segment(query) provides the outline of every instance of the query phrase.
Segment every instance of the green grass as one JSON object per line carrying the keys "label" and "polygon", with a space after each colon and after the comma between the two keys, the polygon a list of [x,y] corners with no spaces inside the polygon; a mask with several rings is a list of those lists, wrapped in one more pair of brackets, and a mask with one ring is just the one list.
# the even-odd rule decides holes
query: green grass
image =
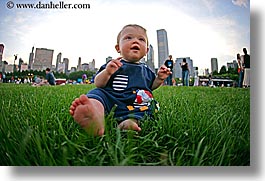
{"label": "green grass", "polygon": [[0,151],[1,156],[0,165],[24,166],[31,165],[49,166],[62,165],[80,166],[84,165],[107,166],[118,165],[139,166],[159,166],[163,165],[178,166],[246,166],[250,165],[250,89],[226,88],[192,87],[161,87],[153,92],[160,105],[160,110],[153,121],[147,120],[141,123],[142,132],[138,133],[131,131],[121,131],[116,128],[117,124],[111,115],[106,116],[106,129],[104,137],[91,137],[73,120],[68,111],[72,101],[81,94],[86,94],[94,85],[70,85],[50,87],[32,87],[28,85],[0,84],[0,142],[1,146]]}

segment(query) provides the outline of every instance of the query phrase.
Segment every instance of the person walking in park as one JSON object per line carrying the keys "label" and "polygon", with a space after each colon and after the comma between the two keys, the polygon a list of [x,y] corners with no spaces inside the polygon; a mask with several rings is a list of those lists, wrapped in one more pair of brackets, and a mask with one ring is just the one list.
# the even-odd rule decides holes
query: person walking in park
{"label": "person walking in park", "polygon": [[244,56],[239,54],[238,52],[237,57],[238,68],[239,78],[238,87],[242,88],[243,84],[244,74],[244,69],[243,64],[244,60]]}
{"label": "person walking in park", "polygon": [[244,76],[243,85],[245,88],[250,87],[250,55],[247,53],[247,49],[245,48],[243,48],[244,56]]}
{"label": "person walking in park", "polygon": [[173,76],[171,75],[173,75],[173,65],[174,63],[172,59],[172,55],[169,55],[168,59],[167,59],[164,64],[169,70],[170,68],[170,70],[172,73],[172,74],[170,74],[167,78],[165,82],[166,82],[166,85],[172,86],[173,84],[173,79],[172,81]]}
{"label": "person walking in park", "polygon": [[187,61],[186,63],[186,58],[183,58],[183,60],[180,64],[180,65],[182,69],[182,80],[183,86],[189,86],[189,67]]}
{"label": "person walking in park", "polygon": [[198,67],[196,67],[194,73],[194,86],[199,86],[199,79],[200,81],[199,76]]}

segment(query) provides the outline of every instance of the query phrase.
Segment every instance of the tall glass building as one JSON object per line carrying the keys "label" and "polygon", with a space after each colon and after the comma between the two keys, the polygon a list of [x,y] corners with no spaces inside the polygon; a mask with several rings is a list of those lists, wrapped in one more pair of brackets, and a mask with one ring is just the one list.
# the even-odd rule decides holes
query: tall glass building
{"label": "tall glass building", "polygon": [[3,60],[1,59],[3,59],[4,45],[5,44],[0,44],[0,71],[2,71],[2,64]]}
{"label": "tall glass building", "polygon": [[152,45],[150,44],[149,46],[149,50],[147,54],[147,65],[154,71],[155,71],[154,58],[154,50]]}
{"label": "tall glass building", "polygon": [[159,29],[161,30],[157,30],[157,38],[158,54],[158,67],[159,67],[164,64],[164,62],[168,57],[169,56],[168,43],[167,33],[165,29]]}
{"label": "tall glass building", "polygon": [[212,74],[215,70],[216,71],[218,72],[218,63],[217,58],[211,58],[211,68]]}

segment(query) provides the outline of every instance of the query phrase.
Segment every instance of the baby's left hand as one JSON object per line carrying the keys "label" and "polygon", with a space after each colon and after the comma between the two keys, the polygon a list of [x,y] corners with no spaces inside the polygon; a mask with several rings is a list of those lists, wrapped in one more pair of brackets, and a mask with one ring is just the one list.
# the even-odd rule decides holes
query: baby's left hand
{"label": "baby's left hand", "polygon": [[167,78],[171,73],[172,75],[172,73],[169,68],[168,68],[164,65],[163,65],[159,68],[158,73],[158,78],[163,80]]}

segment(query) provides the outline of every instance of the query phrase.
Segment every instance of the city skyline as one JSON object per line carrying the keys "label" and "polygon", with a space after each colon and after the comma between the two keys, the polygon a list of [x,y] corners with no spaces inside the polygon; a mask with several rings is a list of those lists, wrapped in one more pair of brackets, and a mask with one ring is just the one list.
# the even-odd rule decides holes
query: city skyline
{"label": "city skyline", "polygon": [[[76,67],[80,56],[83,62],[88,62],[95,59],[97,68],[104,64],[106,57],[110,56],[114,58],[119,56],[114,47],[116,43],[116,37],[121,28],[127,24],[134,23],[142,25],[146,28],[150,43],[154,48],[155,67],[158,67],[158,52],[156,31],[160,29],[165,29],[167,33],[169,49],[169,54],[172,54],[174,59],[182,57],[191,57],[195,66],[199,67],[199,69],[211,68],[211,58],[217,58],[219,66],[225,65],[235,59],[236,53],[242,53],[242,48],[245,46],[250,54],[250,7],[249,0],[232,0],[228,1],[206,0],[192,0],[186,1],[182,0],[176,1],[171,0],[159,1],[143,1],[137,0],[133,2],[127,1],[96,1],[90,0],[90,9],[66,10],[44,9],[40,10],[32,9],[7,9],[5,0],[0,2],[1,8],[0,16],[3,21],[1,21],[0,40],[5,46],[3,57],[9,64],[13,64],[14,54],[18,54],[18,58],[22,58],[24,62],[28,63],[32,46],[40,48],[44,48],[53,49],[55,55],[61,52],[63,58],[68,58],[70,62],[69,67]],[[83,0],[73,1],[65,1],[65,3],[81,3],[88,2]],[[31,3],[37,1],[13,1],[17,3]],[[56,65],[56,57],[54,56],[52,65]],[[60,1],[52,1],[56,3]]]}

